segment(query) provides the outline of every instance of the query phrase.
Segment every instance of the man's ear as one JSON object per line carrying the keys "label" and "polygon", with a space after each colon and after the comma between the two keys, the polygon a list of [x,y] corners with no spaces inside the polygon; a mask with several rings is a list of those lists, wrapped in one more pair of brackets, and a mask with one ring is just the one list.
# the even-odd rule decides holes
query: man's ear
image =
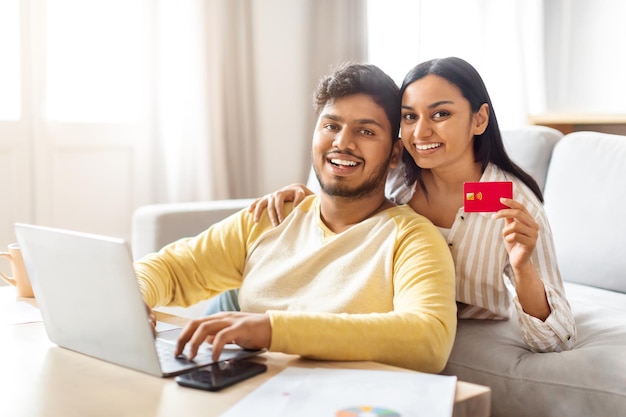
{"label": "man's ear", "polygon": [[401,160],[402,151],[404,149],[402,141],[403,140],[397,139],[395,143],[393,144],[391,156],[390,161],[390,168],[396,168],[399,164]]}
{"label": "man's ear", "polygon": [[473,116],[473,135],[480,135],[484,133],[488,125],[489,117],[489,111],[490,111],[488,103],[483,103],[477,112]]}

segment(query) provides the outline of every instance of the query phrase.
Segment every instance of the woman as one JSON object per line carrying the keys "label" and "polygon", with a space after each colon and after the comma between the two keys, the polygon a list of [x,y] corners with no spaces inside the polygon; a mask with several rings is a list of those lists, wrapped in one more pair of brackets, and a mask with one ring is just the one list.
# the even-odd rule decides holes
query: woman
{"label": "woman", "polygon": [[[436,225],[447,240],[455,262],[457,287],[458,317],[462,319],[509,319],[511,304],[516,309],[523,340],[531,350],[539,352],[562,351],[572,347],[576,334],[575,324],[558,269],[551,231],[542,203],[542,193],[536,182],[507,157],[491,100],[482,79],[474,67],[460,58],[451,57],[427,61],[416,66],[406,76],[401,87],[402,106],[401,137],[404,147],[402,166],[390,173],[387,188],[397,203],[409,205],[418,213],[427,217]],[[514,199],[500,199],[506,207],[493,214],[463,212],[463,183],[469,181],[512,181],[514,190]],[[250,209],[258,213],[266,207],[279,222],[283,202],[291,200],[296,204],[310,191],[302,185],[295,184],[256,201]]]}

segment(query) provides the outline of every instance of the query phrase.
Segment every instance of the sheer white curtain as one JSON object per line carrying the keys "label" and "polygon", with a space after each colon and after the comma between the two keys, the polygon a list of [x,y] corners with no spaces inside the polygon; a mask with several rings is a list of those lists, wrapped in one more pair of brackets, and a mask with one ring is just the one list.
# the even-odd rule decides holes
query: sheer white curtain
{"label": "sheer white curtain", "polygon": [[250,19],[251,7],[249,0],[159,0],[156,21],[156,58],[157,64],[156,103],[157,171],[155,179],[158,200],[172,202],[239,197],[253,193],[255,165],[255,142],[248,139],[254,136],[253,99],[254,92]]}
{"label": "sheer white curtain", "polygon": [[157,201],[172,202],[209,198],[214,194],[214,183],[217,179],[209,168],[213,151],[207,139],[209,132],[208,116],[209,112],[209,81],[207,55],[208,37],[206,33],[207,24],[204,9],[208,4],[201,0],[159,0],[156,9],[155,40],[155,131],[156,145],[154,149],[155,155],[154,187]]}
{"label": "sheer white curtain", "polygon": [[[311,93],[321,77],[333,71],[340,65],[347,62],[361,63],[367,61],[368,30],[367,25],[367,2],[362,0],[309,0],[306,24],[309,37],[307,46],[310,50],[307,65],[309,69],[308,77],[305,81],[310,88]],[[310,146],[305,146],[306,151],[301,157],[301,179],[310,179],[312,171],[310,167]],[[310,140],[314,126],[314,119],[304,126],[304,140]],[[302,98],[311,104],[312,94]]]}
{"label": "sheer white curtain", "polygon": [[[254,69],[265,59],[273,59],[272,65],[285,68],[293,57],[278,54],[269,58],[255,49],[260,41],[255,39],[254,14],[262,7],[272,7],[279,11],[291,0],[159,0],[156,29],[157,38],[156,55],[157,68],[156,133],[159,145],[156,156],[158,167],[155,179],[158,200],[168,202],[260,196],[258,178],[260,169],[280,169],[278,165],[263,168],[259,158],[259,149],[266,144],[259,143],[259,107],[274,105],[273,97],[257,97],[259,84],[265,82]],[[300,0],[295,10],[292,2],[287,5],[293,15],[280,16],[286,27],[275,27],[276,31],[286,30],[280,42],[300,42],[299,48],[305,49],[306,71],[293,75],[292,81],[312,88],[298,89],[298,95],[288,86],[272,94],[290,95],[294,103],[305,103],[310,110],[312,89],[319,77],[344,61],[365,61],[366,55],[365,1],[357,0]],[[295,132],[287,132],[288,139],[306,141],[311,137],[312,123]],[[310,158],[308,145],[306,154],[291,156],[301,159],[304,173]],[[308,31],[308,36],[291,39],[289,30]],[[285,109],[284,118],[292,117],[289,109]],[[277,44],[271,47],[279,50],[283,45]]]}
{"label": "sheer white curtain", "polygon": [[450,0],[444,3],[436,0],[398,0],[391,2],[380,0],[368,0],[370,32],[370,60],[388,70],[399,82],[412,66],[429,59],[454,55],[465,59],[476,67],[483,77],[491,96],[501,127],[512,128],[526,125],[528,114],[544,113],[546,104],[545,90],[544,37],[544,0]]}

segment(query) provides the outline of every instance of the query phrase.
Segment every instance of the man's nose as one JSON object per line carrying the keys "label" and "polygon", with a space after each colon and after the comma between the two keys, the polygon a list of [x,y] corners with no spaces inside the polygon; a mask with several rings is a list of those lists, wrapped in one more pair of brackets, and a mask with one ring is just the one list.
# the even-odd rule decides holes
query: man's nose
{"label": "man's nose", "polygon": [[332,145],[338,149],[354,149],[354,138],[352,134],[346,130],[342,130],[336,134]]}

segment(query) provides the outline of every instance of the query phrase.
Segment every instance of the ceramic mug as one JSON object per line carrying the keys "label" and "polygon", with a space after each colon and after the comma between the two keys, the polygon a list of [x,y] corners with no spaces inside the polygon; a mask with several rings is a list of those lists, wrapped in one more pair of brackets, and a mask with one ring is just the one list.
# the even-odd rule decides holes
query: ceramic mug
{"label": "ceramic mug", "polygon": [[16,287],[16,297],[34,297],[34,295],[19,246],[16,242],[8,245],[8,252],[0,252],[0,256],[8,259],[11,265],[11,270],[14,277],[10,277],[1,272],[0,273],[0,277],[4,279],[8,283]]}

